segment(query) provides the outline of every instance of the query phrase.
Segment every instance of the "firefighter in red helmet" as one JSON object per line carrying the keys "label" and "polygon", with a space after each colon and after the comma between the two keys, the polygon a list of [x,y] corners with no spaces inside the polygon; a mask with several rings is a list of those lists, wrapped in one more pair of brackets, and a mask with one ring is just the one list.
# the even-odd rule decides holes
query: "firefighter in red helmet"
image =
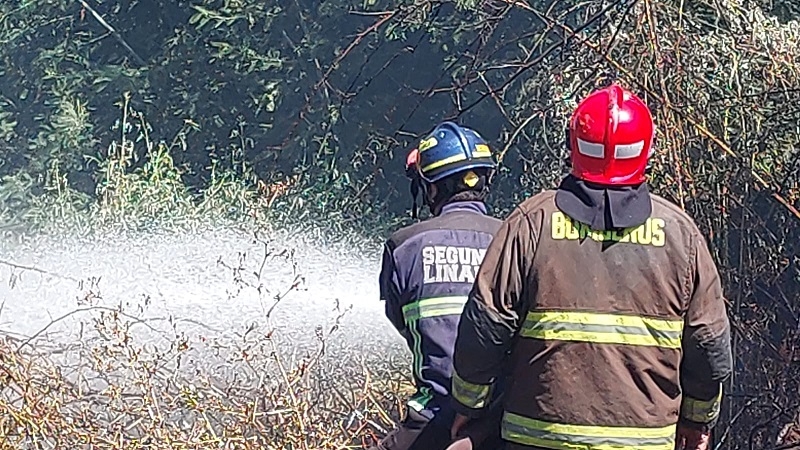
{"label": "firefighter in red helmet", "polygon": [[458,414],[451,431],[456,436],[468,421],[482,416],[507,356],[512,367],[503,407],[502,432],[507,449],[660,450],[706,450],[719,415],[723,383],[731,373],[730,331],[720,279],[705,240],[692,219],[675,205],[647,190],[646,169],[653,147],[654,124],[649,109],[637,96],[616,84],[593,92],[579,103],[568,126],[572,171],[555,190],[545,191],[523,202],[508,216],[489,247],[461,317],[454,353],[452,398]]}

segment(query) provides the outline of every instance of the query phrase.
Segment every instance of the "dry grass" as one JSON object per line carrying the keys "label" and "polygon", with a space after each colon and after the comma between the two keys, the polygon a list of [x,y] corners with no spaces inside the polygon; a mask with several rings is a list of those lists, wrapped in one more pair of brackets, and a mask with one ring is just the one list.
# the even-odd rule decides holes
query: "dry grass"
{"label": "dry grass", "polygon": [[[148,304],[101,306],[100,295],[93,282],[83,282],[84,293],[75,312],[57,318],[41,332],[27,338],[0,335],[0,449],[330,449],[363,448],[391,428],[401,409],[401,402],[409,386],[406,378],[387,365],[378,370],[368,369],[355,358],[337,364],[328,354],[344,311],[326,329],[317,328],[315,347],[305,356],[291,362],[279,328],[250,326],[234,339],[191,337],[178,329],[176,320],[163,320],[160,327],[143,316]],[[66,317],[86,314],[78,340],[57,342],[49,335]],[[257,272],[249,279],[240,259],[239,265],[228,266],[239,289],[262,289]],[[296,282],[271,299],[274,305],[300,284]]]}
{"label": "dry grass", "polygon": [[[288,369],[275,359],[281,370],[282,383],[267,382],[264,376],[259,384],[253,387],[235,383],[220,385],[207,375],[199,374],[191,379],[160,368],[158,359],[147,358],[134,346],[114,343],[104,348],[92,347],[92,369],[97,377],[92,384],[84,378],[74,381],[44,353],[31,351],[18,353],[15,340],[5,338],[0,343],[0,384],[3,394],[0,404],[0,433],[3,449],[39,448],[46,449],[68,448],[117,449],[165,448],[180,449],[327,449],[360,448],[359,442],[384,431],[392,422],[392,404],[381,394],[388,388],[372,382],[367,374],[359,392],[355,392],[356,405],[326,396],[314,373],[301,366]],[[128,376],[121,377],[119,371],[125,368]]]}

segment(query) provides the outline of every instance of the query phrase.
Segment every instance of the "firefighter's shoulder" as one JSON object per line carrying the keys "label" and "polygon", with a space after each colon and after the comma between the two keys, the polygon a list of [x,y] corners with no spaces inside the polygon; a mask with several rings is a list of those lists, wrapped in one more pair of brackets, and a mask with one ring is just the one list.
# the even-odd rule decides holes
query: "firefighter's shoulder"
{"label": "firefighter's shoulder", "polygon": [[394,248],[401,246],[412,238],[421,234],[429,228],[424,221],[405,226],[396,230],[386,239],[386,243],[389,247]]}
{"label": "firefighter's shoulder", "polygon": [[700,230],[691,215],[682,209],[675,203],[657,194],[650,193],[652,208],[652,212],[651,216],[659,218],[663,220],[669,224],[672,229],[677,228],[688,234],[701,234]]}
{"label": "firefighter's shoulder", "polygon": [[[400,228],[393,232],[387,239],[387,245],[393,248],[399,247],[407,243],[412,243],[428,233],[437,230],[455,228],[452,223],[444,223],[444,216],[435,216]],[[481,218],[486,219],[488,215]]]}
{"label": "firefighter's shoulder", "polygon": [[544,190],[524,200],[506,217],[506,221],[531,220],[538,216],[543,216],[544,212],[551,211],[555,206],[555,202],[556,190]]}
{"label": "firefighter's shoulder", "polygon": [[519,207],[522,211],[527,212],[533,211],[539,208],[548,207],[555,204],[555,196],[557,191],[553,189],[547,189],[549,190],[544,190],[526,199],[520,203]]}

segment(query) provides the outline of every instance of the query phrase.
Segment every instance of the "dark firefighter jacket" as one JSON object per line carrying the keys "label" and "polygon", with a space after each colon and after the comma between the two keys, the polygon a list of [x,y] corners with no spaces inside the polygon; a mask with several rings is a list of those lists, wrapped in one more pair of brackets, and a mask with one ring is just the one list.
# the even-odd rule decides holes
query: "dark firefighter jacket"
{"label": "dark firefighter jacket", "polygon": [[525,201],[509,215],[490,246],[462,316],[455,348],[452,399],[457,412],[473,417],[479,416],[497,378],[507,351],[512,369],[504,403],[502,430],[510,449],[673,450],[678,420],[688,425],[713,427],[718,417],[723,383],[732,369],[729,324],[718,274],[704,239],[691,218],[666,200],[651,194],[652,212],[643,225],[615,231],[595,231],[567,216],[555,206],[555,191],[545,191]]}
{"label": "dark firefighter jacket", "polygon": [[452,354],[459,318],[487,247],[502,222],[486,214],[486,206],[481,202],[454,202],[444,206],[439,215],[396,231],[385,243],[379,283],[381,300],[385,300],[386,316],[406,340],[412,353],[413,375],[418,392],[408,401],[409,406],[420,412],[437,410],[441,407],[450,407],[449,402],[442,400],[448,396],[451,383]]}

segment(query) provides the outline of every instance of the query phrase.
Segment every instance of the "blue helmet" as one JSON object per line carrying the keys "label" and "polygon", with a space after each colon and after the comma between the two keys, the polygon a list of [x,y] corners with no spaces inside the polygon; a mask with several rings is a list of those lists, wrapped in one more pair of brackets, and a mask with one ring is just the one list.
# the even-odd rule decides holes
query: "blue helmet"
{"label": "blue helmet", "polygon": [[481,168],[492,169],[496,167],[492,153],[486,141],[475,131],[469,128],[462,127],[452,122],[446,121],[436,126],[433,131],[420,141],[418,146],[417,167],[422,178],[429,182],[435,182],[453,174],[470,169]]}

